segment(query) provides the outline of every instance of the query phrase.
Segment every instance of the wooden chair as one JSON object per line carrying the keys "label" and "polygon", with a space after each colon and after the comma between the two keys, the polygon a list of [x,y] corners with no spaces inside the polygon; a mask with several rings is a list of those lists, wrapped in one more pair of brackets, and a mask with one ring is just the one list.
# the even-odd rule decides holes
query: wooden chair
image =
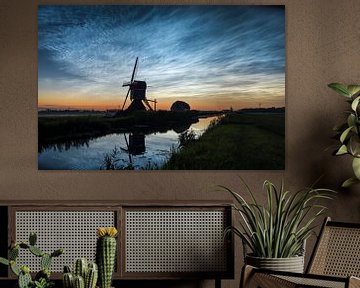
{"label": "wooden chair", "polygon": [[333,222],[330,218],[326,218],[323,225],[305,274],[286,272],[282,272],[260,269],[247,265],[243,268],[240,287],[245,288],[259,287],[262,288],[285,287],[312,287],[351,288],[360,287],[360,248],[360,223],[351,223]]}

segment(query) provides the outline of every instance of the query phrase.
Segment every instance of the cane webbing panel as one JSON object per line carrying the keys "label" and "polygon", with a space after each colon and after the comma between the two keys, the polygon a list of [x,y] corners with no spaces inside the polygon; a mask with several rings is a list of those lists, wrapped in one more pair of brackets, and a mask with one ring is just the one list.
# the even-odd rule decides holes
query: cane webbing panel
{"label": "cane webbing panel", "polygon": [[[72,267],[75,258],[84,257],[91,261],[95,261],[96,241],[96,228],[105,226],[115,226],[115,211],[16,211],[16,242],[24,241],[28,243],[29,232],[37,232],[37,246],[45,252],[50,253],[57,249],[62,248],[66,251],[64,254],[53,259],[50,269],[53,272],[62,272],[64,264]],[[40,267],[40,258],[33,255],[29,252],[21,249],[18,259],[18,263],[28,265],[31,271],[39,271]]]}
{"label": "cane webbing panel", "polygon": [[330,288],[345,288],[345,278],[343,282],[320,279],[312,278],[307,278],[288,276],[276,276],[282,279],[286,280],[297,285],[293,287],[320,287],[325,288],[323,287]]}
{"label": "cane webbing panel", "polygon": [[326,226],[324,230],[315,257],[309,272],[315,274],[337,276],[353,276],[360,277],[360,229],[358,228]]}
{"label": "cane webbing panel", "polygon": [[295,288],[297,287],[295,283],[286,280],[279,277],[274,276],[270,274],[256,273],[245,283],[246,284],[242,287],[251,288],[268,288],[272,287],[291,288]]}
{"label": "cane webbing panel", "polygon": [[219,272],[226,271],[226,251],[223,236],[223,232],[226,225],[226,217],[224,211],[206,210],[199,210],[195,211],[187,210],[138,210],[138,211],[125,211],[125,272],[143,272],[147,273],[156,272]]}

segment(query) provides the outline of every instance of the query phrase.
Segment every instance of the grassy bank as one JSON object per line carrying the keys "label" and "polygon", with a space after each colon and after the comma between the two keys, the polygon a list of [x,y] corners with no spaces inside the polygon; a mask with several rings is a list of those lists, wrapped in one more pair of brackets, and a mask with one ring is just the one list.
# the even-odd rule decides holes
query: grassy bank
{"label": "grassy bank", "polygon": [[162,169],[213,170],[221,169],[224,170],[262,170],[285,169],[285,114],[240,114],[234,113],[226,116],[216,125],[207,130],[200,138],[179,150],[178,152],[174,152],[169,160]]}
{"label": "grassy bank", "polygon": [[129,114],[124,114],[117,117],[91,116],[46,117],[38,117],[39,151],[43,147],[53,144],[70,141],[95,137],[105,135],[110,133],[134,131],[139,128],[146,133],[151,133],[156,131],[163,132],[172,129],[184,130],[190,126],[194,119],[192,113],[180,112],[159,111],[157,112],[140,112]]}

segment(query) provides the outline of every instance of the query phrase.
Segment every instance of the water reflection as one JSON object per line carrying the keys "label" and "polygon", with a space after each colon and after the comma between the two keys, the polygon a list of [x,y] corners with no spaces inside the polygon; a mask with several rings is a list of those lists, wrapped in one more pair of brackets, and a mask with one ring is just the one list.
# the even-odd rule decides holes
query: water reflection
{"label": "water reflection", "polygon": [[110,156],[116,152],[113,158],[118,169],[159,169],[168,159],[172,150],[177,149],[179,136],[184,131],[192,131],[199,137],[216,117],[209,117],[198,120],[199,122],[186,126],[163,132],[155,132],[146,134],[139,129],[135,131],[119,134],[110,134],[105,136],[74,140],[42,147],[38,157],[38,165],[39,169],[48,170],[74,170],[78,169],[83,170],[91,170],[106,169],[103,164],[110,164],[105,162],[106,157]]}
{"label": "water reflection", "polygon": [[132,155],[139,155],[144,153],[146,148],[145,145],[145,134],[143,134],[139,132],[134,132],[136,133],[130,133],[129,136],[129,142],[125,133],[124,136],[127,148],[127,152]]}

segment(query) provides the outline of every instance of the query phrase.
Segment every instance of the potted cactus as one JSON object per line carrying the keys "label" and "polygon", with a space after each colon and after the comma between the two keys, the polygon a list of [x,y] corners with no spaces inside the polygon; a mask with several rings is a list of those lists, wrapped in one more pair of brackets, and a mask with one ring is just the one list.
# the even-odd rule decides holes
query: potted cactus
{"label": "potted cactus", "polygon": [[64,267],[63,280],[63,288],[95,288],[97,283],[98,275],[98,268],[96,263],[89,262],[84,258],[78,258],[74,264],[74,269],[72,273],[70,267],[66,266]]}
{"label": "potted cactus", "polygon": [[[20,243],[12,242],[8,254],[8,259],[0,257],[0,263],[6,265],[10,266],[11,271],[18,277],[18,288],[48,288],[53,286],[54,284],[50,279],[51,274],[49,269],[53,258],[59,256],[63,254],[63,249],[58,249],[50,254],[44,252],[36,246],[37,238],[36,233],[30,233],[29,239],[29,243],[20,242]],[[20,249],[25,249],[34,255],[41,258],[40,263],[41,269],[35,276],[34,281],[31,276],[29,267],[25,265],[19,266],[16,262]]]}
{"label": "potted cactus", "polygon": [[96,250],[96,259],[99,271],[99,288],[111,288],[112,277],[114,269],[116,254],[116,245],[117,247],[116,237],[118,233],[117,229],[114,227],[101,227],[97,229],[97,237],[98,235]]}

